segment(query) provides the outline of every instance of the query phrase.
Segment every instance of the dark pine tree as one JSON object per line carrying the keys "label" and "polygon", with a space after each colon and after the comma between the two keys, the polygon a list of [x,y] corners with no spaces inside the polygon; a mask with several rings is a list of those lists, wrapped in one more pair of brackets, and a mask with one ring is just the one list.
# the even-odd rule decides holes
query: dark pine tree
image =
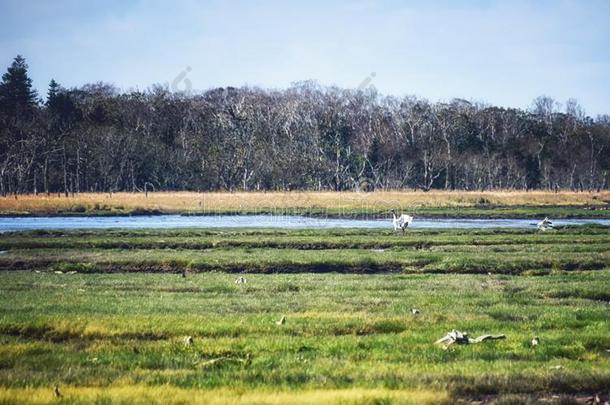
{"label": "dark pine tree", "polygon": [[49,106],[53,104],[57,99],[58,96],[61,89],[61,86],[53,79],[51,79],[48,90],[47,95],[46,105]]}
{"label": "dark pine tree", "polygon": [[32,119],[37,101],[37,92],[32,87],[32,81],[28,74],[28,66],[24,58],[20,55],[18,55],[2,77],[2,82],[0,85],[0,109],[5,116],[16,121],[27,120]]}

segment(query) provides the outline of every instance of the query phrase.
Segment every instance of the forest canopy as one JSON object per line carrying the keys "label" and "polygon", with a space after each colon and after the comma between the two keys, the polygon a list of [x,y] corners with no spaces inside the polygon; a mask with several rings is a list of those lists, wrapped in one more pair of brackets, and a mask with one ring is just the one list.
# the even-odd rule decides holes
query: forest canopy
{"label": "forest canopy", "polygon": [[300,82],[279,91],[251,87],[217,88],[197,93],[177,93],[158,85],[144,91],[122,92],[110,84],[98,83],[67,89],[52,80],[43,100],[33,89],[25,58],[17,56],[4,74],[0,86],[0,190],[3,195],[13,193],[165,190],[323,190],[444,189],[479,190],[502,189],[549,189],[592,190],[607,189],[610,166],[610,116],[588,117],[575,99],[568,100],[564,106],[544,95],[534,100],[530,109],[502,108],[460,99],[434,103],[413,96],[397,97],[379,95],[375,89],[345,89],[321,86],[312,81]]}

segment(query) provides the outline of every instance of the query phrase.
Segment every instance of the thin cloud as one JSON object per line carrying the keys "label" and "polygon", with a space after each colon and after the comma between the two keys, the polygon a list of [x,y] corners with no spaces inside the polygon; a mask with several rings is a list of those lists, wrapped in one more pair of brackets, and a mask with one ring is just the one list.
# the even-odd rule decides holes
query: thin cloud
{"label": "thin cloud", "polygon": [[433,100],[457,97],[481,100],[504,106],[527,107],[535,96],[548,94],[562,101],[575,96],[592,114],[608,112],[610,100],[610,29],[606,21],[610,16],[610,3],[602,1],[544,1],[540,2],[468,1],[437,2],[409,1],[356,1],[293,3],[276,1],[250,2],[190,1],[171,3],[142,1],[86,3],[63,0],[48,6],[46,2],[28,3],[27,7],[15,1],[3,2],[0,18],[0,60],[6,67],[18,52],[28,59],[36,86],[44,94],[49,80],[54,77],[67,86],[78,86],[88,82],[103,80],[127,89],[133,87],[145,88],[155,83],[169,82],[188,65],[192,67],[189,77],[195,89],[203,90],[211,87],[248,84],[274,88],[289,86],[292,82],[313,79],[323,84],[355,87],[372,71],[378,72],[373,84],[381,93],[395,95],[415,94]]}

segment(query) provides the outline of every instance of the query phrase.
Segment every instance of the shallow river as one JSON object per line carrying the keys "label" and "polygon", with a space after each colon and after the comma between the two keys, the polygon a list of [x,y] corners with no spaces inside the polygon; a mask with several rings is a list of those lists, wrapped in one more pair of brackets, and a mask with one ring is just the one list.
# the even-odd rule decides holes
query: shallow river
{"label": "shallow river", "polygon": [[[199,216],[157,215],[155,216],[145,216],[71,217],[6,217],[0,218],[0,232],[24,230],[81,229],[129,228],[133,229],[154,228],[211,228],[228,227],[305,228],[311,229],[334,228],[392,228],[392,223],[390,219],[357,219],[317,218],[298,216],[276,215],[237,215]],[[440,219],[416,218],[410,227],[417,228],[535,228],[537,220],[529,219]],[[610,219],[566,219],[553,221],[555,225],[601,224],[610,226]]]}

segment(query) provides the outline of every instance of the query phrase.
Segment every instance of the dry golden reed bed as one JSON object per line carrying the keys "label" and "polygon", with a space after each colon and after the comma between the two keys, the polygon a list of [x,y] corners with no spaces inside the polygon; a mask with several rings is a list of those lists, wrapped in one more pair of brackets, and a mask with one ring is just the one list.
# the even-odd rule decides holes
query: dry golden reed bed
{"label": "dry golden reed bed", "polygon": [[73,197],[65,197],[57,194],[47,195],[25,195],[0,197],[0,214],[10,214],[112,211],[120,212],[145,211],[158,211],[166,213],[229,211],[244,211],[253,212],[260,211],[300,209],[322,210],[326,209],[351,211],[356,210],[378,210],[399,207],[421,208],[428,207],[469,207],[485,204],[505,206],[579,206],[605,205],[610,203],[610,191],[594,192],[501,191],[487,192],[441,191],[420,192],[416,191],[388,191],[367,193],[345,192],[239,192],[235,193],[221,192],[202,193],[192,192],[170,192],[140,193],[81,193]]}

